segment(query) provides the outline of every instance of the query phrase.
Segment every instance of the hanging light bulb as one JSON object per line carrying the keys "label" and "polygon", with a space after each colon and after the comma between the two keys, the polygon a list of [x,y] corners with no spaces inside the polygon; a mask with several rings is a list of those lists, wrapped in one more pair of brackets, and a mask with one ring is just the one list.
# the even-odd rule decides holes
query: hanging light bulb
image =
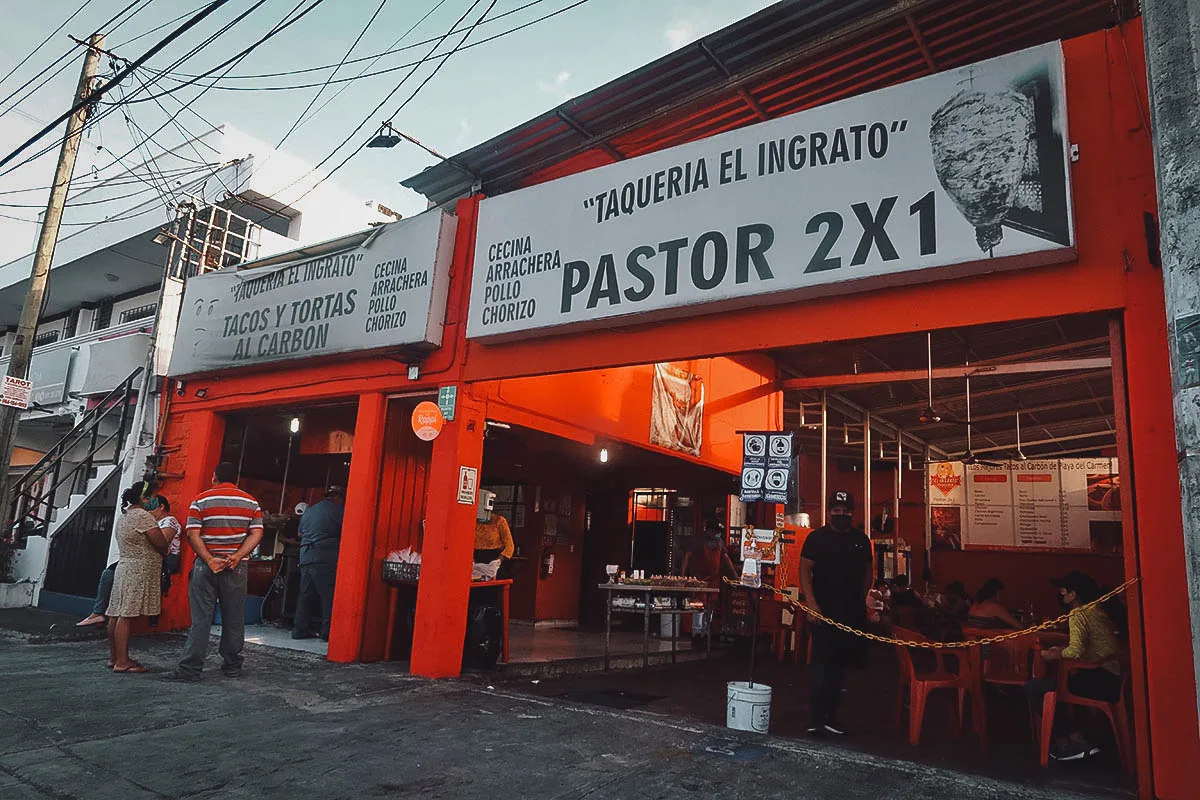
{"label": "hanging light bulb", "polygon": [[601,463],[608,463],[609,459],[609,452],[607,448],[602,448],[599,455],[599,459]]}
{"label": "hanging light bulb", "polygon": [[289,423],[289,429],[290,433],[294,435],[299,433],[301,428],[301,420],[297,417],[292,417]]}

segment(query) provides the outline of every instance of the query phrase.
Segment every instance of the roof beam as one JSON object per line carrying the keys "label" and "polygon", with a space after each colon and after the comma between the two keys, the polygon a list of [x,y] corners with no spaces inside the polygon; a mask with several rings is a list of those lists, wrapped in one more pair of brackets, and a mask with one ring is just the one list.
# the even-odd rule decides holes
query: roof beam
{"label": "roof beam", "polygon": [[[1070,359],[1010,364],[978,365],[932,369],[933,379],[945,379],[1002,375],[1086,371],[1111,368],[1112,363],[1109,357]],[[782,381],[784,390],[812,389],[875,385],[887,383],[925,381],[929,374],[927,370],[901,370],[892,371],[793,378]]]}
{"label": "roof beam", "polygon": [[[1024,414],[1035,414],[1047,411],[1061,410],[1094,404],[1099,404],[1104,398],[1097,399],[1090,396],[1089,397],[1066,401],[1029,406],[1017,406],[1008,411],[979,415],[981,414],[972,414],[973,423],[1014,417],[1017,412]],[[936,423],[927,423],[922,425],[922,429],[932,429],[940,427],[959,426],[958,422],[943,421]]]}
{"label": "roof beam", "polygon": [[737,88],[737,94],[754,113],[760,121],[768,121],[770,118],[766,111],[750,93],[746,88]]}
{"label": "roof beam", "polygon": [[555,111],[555,115],[565,124],[581,136],[593,146],[602,150],[616,161],[625,160],[625,156],[621,153],[609,142],[593,135],[588,129],[565,110],[561,108]]}
{"label": "roof beam", "polygon": [[[705,96],[714,96],[748,85],[781,69],[795,65],[797,59],[815,57],[842,44],[845,39],[870,31],[893,22],[904,14],[935,4],[939,0],[897,0],[882,9],[845,24],[789,50],[783,51],[742,74],[726,78],[721,85],[683,94],[668,104],[637,115],[607,133],[611,139],[638,130],[650,120],[663,118],[675,111],[686,108]],[[525,165],[488,179],[483,189],[486,193],[489,186],[505,186],[519,174],[532,174],[601,144],[590,139],[577,147],[554,153],[530,165]]]}
{"label": "roof beam", "polygon": [[[972,391],[972,399],[1001,395],[1014,395],[1025,392],[1064,385],[1084,379],[1096,377],[1110,377],[1110,369],[1081,372],[992,389],[979,391]],[[907,411],[918,411],[924,409],[929,403],[928,398],[919,401],[896,406],[886,407],[878,409],[877,413],[884,414]],[[934,397],[935,406],[942,406],[946,402],[944,398]]]}
{"label": "roof beam", "polygon": [[905,12],[904,17],[912,34],[914,39],[922,54],[931,73],[938,72],[938,67],[932,54],[914,16],[911,12]]}
{"label": "roof beam", "polygon": [[[1109,429],[1094,432],[1057,437],[1050,439],[1022,442],[1022,448],[1056,444],[1063,442],[1083,440],[1097,438],[1112,437],[1115,444],[1115,433]],[[982,453],[994,452],[1015,449],[1015,442],[1011,444],[974,449],[974,454],[978,455]],[[953,455],[957,458],[966,455],[965,451]]]}

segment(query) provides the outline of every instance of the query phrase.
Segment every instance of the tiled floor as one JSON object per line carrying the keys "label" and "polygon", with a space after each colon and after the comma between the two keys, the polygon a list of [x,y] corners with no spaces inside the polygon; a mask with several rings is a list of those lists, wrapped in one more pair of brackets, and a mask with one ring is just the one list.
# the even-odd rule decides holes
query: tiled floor
{"label": "tiled floor", "polygon": [[[271,647],[313,653],[325,656],[328,650],[328,643],[317,638],[299,640],[291,639],[291,629],[269,625],[247,625],[245,629],[245,642]],[[213,626],[212,635],[219,638],[221,631],[221,626]]]}
{"label": "tiled floor", "polygon": [[[531,625],[513,624],[510,629],[510,662],[515,663],[533,663],[582,658],[604,656],[604,634],[565,628],[535,628]],[[612,636],[612,655],[638,654],[642,652],[643,638],[642,633],[628,632],[614,632]],[[650,641],[650,652],[669,652],[671,648],[670,640],[662,640],[652,635]],[[691,643],[689,639],[678,642],[680,650],[690,650]]]}

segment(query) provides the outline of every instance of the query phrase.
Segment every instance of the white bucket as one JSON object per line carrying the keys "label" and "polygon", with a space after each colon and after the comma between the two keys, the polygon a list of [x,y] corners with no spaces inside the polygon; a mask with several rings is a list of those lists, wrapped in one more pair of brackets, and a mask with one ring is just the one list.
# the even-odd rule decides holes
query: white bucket
{"label": "white bucket", "polygon": [[772,690],[770,686],[760,683],[750,684],[746,682],[732,681],[727,683],[727,728],[764,734],[768,733],[770,721],[770,710]]}

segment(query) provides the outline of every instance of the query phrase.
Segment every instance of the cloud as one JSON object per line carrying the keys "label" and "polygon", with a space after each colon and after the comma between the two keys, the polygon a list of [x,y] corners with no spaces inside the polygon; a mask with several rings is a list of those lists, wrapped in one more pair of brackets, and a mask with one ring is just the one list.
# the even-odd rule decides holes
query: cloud
{"label": "cloud", "polygon": [[469,142],[473,133],[472,128],[469,122],[466,118],[459,119],[459,131],[455,139],[455,145],[460,148]]}
{"label": "cloud", "polygon": [[566,88],[566,84],[570,81],[571,75],[570,71],[562,70],[556,75],[552,81],[539,80],[536,82],[537,88],[541,91],[554,96],[564,101],[570,98],[572,93]]}
{"label": "cloud", "polygon": [[697,25],[695,21],[685,18],[676,18],[663,33],[671,52],[689,43],[697,38]]}

